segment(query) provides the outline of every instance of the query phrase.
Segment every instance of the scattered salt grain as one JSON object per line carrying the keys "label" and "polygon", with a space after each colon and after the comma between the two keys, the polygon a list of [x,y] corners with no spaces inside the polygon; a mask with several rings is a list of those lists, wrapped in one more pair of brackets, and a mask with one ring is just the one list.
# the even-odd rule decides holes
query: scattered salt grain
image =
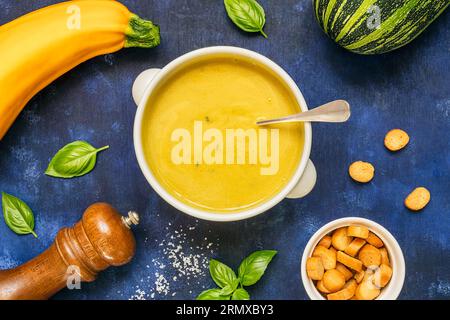
{"label": "scattered salt grain", "polygon": [[129,299],[132,300],[145,300],[146,294],[146,292],[140,289],[138,289],[134,292],[136,293]]}
{"label": "scattered salt grain", "polygon": [[[209,262],[210,256],[214,254],[217,249],[218,245],[209,241],[207,236],[198,244],[192,247],[192,243],[196,241],[193,235],[198,223],[196,219],[196,225],[187,227],[179,226],[175,229],[170,222],[165,228],[166,233],[163,239],[155,239],[156,248],[153,244],[150,247],[157,250],[156,254],[157,258],[152,259],[152,265],[145,265],[147,270],[153,271],[154,273],[140,279],[140,284],[136,285],[134,294],[130,298],[130,300],[139,300],[163,298],[169,296],[174,297],[177,293],[173,291],[174,283],[182,284],[188,288],[194,285],[199,286],[200,282],[196,279],[208,276]],[[148,246],[148,237],[144,241]],[[192,289],[188,292],[192,295]],[[195,278],[196,280],[191,283]]]}

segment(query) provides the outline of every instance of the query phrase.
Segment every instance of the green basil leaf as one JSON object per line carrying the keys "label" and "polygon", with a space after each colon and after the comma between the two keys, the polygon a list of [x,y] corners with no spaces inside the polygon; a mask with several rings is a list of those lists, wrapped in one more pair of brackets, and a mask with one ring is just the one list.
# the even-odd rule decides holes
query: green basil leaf
{"label": "green basil leaf", "polygon": [[238,286],[240,282],[239,279],[236,278],[231,285],[229,284],[222,288],[221,293],[221,295],[228,296],[226,295],[231,295],[236,289]]}
{"label": "green basil leaf", "polygon": [[253,253],[241,262],[238,273],[242,285],[249,286],[254,284],[259,281],[272,259],[277,253],[277,251],[271,250],[265,250],[261,251],[257,251]]}
{"label": "green basil leaf", "polygon": [[220,288],[224,288],[228,285],[233,286],[237,278],[236,274],[235,273],[231,268],[220,262],[214,259],[210,259],[210,265],[209,267],[211,276],[214,281]]}
{"label": "green basil leaf", "polygon": [[243,288],[238,288],[233,294],[231,300],[250,300],[250,296],[248,292]]}
{"label": "green basil leaf", "polygon": [[109,145],[99,149],[95,148],[85,141],[75,141],[65,146],[57,152],[51,161],[45,173],[47,175],[60,178],[70,178],[82,176],[92,171],[95,166],[98,153],[109,148]]}
{"label": "green basil leaf", "polygon": [[34,231],[34,216],[32,211],[27,204],[18,198],[3,192],[2,193],[2,204],[4,219],[8,227],[14,232],[20,235],[33,234],[37,239],[37,235]]}
{"label": "green basil leaf", "polygon": [[262,6],[255,0],[224,0],[224,4],[228,15],[231,20],[241,29],[247,32],[260,32],[266,39],[267,37],[263,30],[266,21],[265,16],[265,12]]}
{"label": "green basil leaf", "polygon": [[228,285],[221,289],[221,290],[220,294],[224,296],[228,296],[232,294],[233,293],[235,289],[232,289],[234,288],[230,285]]}
{"label": "green basil leaf", "polygon": [[195,299],[200,300],[230,300],[230,295],[225,296],[221,294],[222,289],[212,289],[204,291],[203,292],[199,294],[199,296]]}

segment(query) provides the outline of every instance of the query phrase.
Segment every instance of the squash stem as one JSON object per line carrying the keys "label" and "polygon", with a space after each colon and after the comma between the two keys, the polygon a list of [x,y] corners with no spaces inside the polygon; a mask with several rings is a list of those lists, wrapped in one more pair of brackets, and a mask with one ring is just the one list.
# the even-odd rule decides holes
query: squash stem
{"label": "squash stem", "polygon": [[159,26],[155,25],[151,21],[142,19],[138,16],[133,13],[130,18],[129,24],[125,33],[126,34],[126,38],[124,47],[127,48],[131,47],[150,48],[157,47],[160,43],[160,31]]}

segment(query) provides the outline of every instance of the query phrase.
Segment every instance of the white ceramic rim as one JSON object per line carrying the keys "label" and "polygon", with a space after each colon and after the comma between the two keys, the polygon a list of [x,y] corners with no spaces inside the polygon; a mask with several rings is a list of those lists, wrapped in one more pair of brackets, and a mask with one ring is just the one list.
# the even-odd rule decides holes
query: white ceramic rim
{"label": "white ceramic rim", "polygon": [[143,117],[148,100],[152,92],[162,79],[182,65],[194,59],[204,56],[222,54],[229,54],[236,55],[255,60],[269,68],[279,76],[286,84],[290,89],[297,100],[300,107],[303,112],[308,110],[306,102],[300,90],[292,78],[278,65],[268,58],[260,54],[253,51],[241,48],[228,46],[216,46],[199,49],[185,54],[174,60],[165,66],[155,77],[147,87],[139,104],[136,115],[134,125],[134,145],[137,158],[140,167],[147,180],[156,192],[166,201],[177,209],[187,214],[200,219],[219,222],[236,221],[250,218],[260,214],[270,209],[283,200],[296,185],[300,180],[308,162],[310,156],[312,141],[312,129],[310,123],[305,123],[305,139],[303,153],[297,169],[289,182],[276,196],[256,207],[246,210],[234,213],[216,213],[192,207],[182,202],[174,197],[162,187],[151,171],[144,157],[142,139],[142,127]]}
{"label": "white ceramic rim", "polygon": [[321,239],[332,231],[338,228],[351,225],[359,225],[366,226],[382,240],[388,252],[391,265],[393,270],[393,274],[391,279],[387,286],[382,289],[380,294],[376,300],[393,300],[397,299],[402,289],[405,277],[405,263],[402,251],[397,241],[389,231],[379,224],[373,221],[364,218],[354,217],[348,217],[335,220],[328,223],[321,228],[311,237],[304,250],[301,263],[301,275],[303,284],[306,292],[311,300],[326,300],[314,285],[313,281],[308,278],[306,271],[306,261],[312,254],[313,250]]}

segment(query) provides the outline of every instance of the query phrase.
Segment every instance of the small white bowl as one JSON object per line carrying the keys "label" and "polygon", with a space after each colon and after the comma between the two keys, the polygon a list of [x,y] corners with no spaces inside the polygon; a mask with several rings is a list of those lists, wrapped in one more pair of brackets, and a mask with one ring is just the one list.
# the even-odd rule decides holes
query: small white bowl
{"label": "small white bowl", "polygon": [[367,219],[355,217],[348,217],[335,220],[325,225],[316,232],[311,238],[307,244],[302,257],[301,266],[301,275],[303,284],[306,291],[311,300],[325,300],[324,296],[317,290],[312,280],[308,278],[306,271],[306,261],[311,256],[314,249],[322,238],[326,235],[339,228],[352,225],[359,225],[368,227],[370,231],[377,235],[383,242],[388,252],[393,274],[391,279],[387,286],[382,289],[380,294],[376,300],[395,300],[399,295],[403,286],[405,275],[405,263],[402,251],[398,243],[389,231],[377,223]]}

